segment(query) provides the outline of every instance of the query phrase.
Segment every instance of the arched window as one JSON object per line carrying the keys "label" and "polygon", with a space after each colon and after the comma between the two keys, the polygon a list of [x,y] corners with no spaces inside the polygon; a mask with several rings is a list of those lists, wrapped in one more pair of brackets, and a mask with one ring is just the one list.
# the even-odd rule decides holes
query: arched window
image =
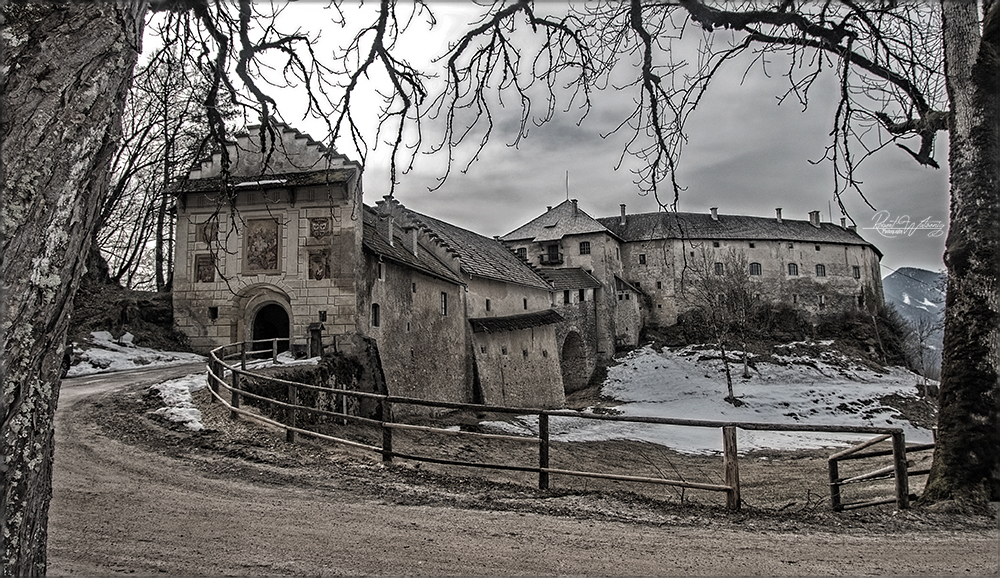
{"label": "arched window", "polygon": [[821,264],[817,264],[816,267],[816,276],[819,277],[824,277],[826,276],[826,272],[825,265]]}
{"label": "arched window", "polygon": [[754,275],[758,276],[762,274],[762,267],[760,263],[750,263],[749,267],[749,271],[750,275]]}
{"label": "arched window", "polygon": [[798,276],[799,274],[799,269],[797,264],[795,263],[789,263],[788,266],[788,274],[791,276]]}
{"label": "arched window", "polygon": [[380,304],[371,304],[371,323],[372,327],[380,327]]}

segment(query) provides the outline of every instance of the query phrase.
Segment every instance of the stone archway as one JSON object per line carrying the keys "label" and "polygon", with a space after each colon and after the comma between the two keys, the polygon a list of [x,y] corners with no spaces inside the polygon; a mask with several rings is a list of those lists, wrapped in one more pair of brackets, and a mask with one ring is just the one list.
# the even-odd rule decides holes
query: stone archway
{"label": "stone archway", "polygon": [[[289,350],[290,322],[288,312],[281,305],[272,302],[261,307],[254,315],[252,325],[252,340],[255,342],[274,339],[279,339],[277,346],[279,353]],[[262,344],[255,344],[254,349],[260,349]]]}
{"label": "stone archway", "polygon": [[588,370],[589,366],[583,341],[579,333],[575,331],[570,331],[564,340],[560,356],[560,362],[564,391],[567,394],[584,389],[588,385],[590,376]]}

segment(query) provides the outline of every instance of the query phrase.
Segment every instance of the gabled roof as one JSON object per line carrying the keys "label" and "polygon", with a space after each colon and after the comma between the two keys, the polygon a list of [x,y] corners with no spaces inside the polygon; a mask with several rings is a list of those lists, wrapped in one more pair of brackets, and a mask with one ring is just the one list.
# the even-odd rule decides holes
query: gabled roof
{"label": "gabled roof", "polygon": [[543,268],[541,271],[542,276],[552,283],[554,289],[561,291],[568,290],[594,288],[599,288],[602,286],[600,282],[588,272],[581,268]]}
{"label": "gabled roof", "polygon": [[391,198],[393,209],[402,212],[409,221],[433,237],[450,252],[458,257],[462,272],[468,275],[550,290],[551,286],[529,265],[522,260],[499,240],[486,237],[451,224],[410,210]]}
{"label": "gabled roof", "polygon": [[607,228],[578,207],[576,200],[567,200],[526,224],[515,230],[501,237],[505,241],[530,241],[537,242],[556,241],[567,235],[608,232]]}
{"label": "gabled roof", "polygon": [[431,276],[460,285],[464,285],[463,280],[437,259],[432,252],[426,249],[419,250],[417,256],[407,249],[398,226],[394,226],[394,241],[392,245],[381,235],[377,231],[376,221],[378,217],[372,208],[365,205],[363,223],[363,248],[368,251],[385,259],[397,262]]}
{"label": "gabled roof", "polygon": [[716,220],[711,214],[678,212],[659,212],[627,215],[623,226],[620,216],[599,218],[600,223],[615,234],[628,242],[659,239],[770,240],[816,243],[834,243],[852,245],[866,245],[878,250],[854,231],[829,223],[820,223],[818,227],[809,221],[771,218],[736,215],[718,215]]}
{"label": "gabled roof", "polygon": [[553,324],[563,321],[563,317],[551,309],[545,311],[502,317],[493,317],[469,319],[474,333],[495,333],[505,331],[513,331]]}

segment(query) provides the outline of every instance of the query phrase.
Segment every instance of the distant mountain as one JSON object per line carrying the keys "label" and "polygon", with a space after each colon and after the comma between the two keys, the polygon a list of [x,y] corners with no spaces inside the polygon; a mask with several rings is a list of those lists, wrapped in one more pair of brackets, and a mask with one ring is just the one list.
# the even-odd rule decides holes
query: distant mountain
{"label": "distant mountain", "polygon": [[945,302],[944,285],[947,273],[906,267],[897,270],[883,279],[883,287],[885,302],[892,305],[903,317],[915,327],[920,323],[937,324],[937,329],[926,339],[926,344],[932,352],[930,365],[940,367],[940,354],[943,342],[943,315]]}

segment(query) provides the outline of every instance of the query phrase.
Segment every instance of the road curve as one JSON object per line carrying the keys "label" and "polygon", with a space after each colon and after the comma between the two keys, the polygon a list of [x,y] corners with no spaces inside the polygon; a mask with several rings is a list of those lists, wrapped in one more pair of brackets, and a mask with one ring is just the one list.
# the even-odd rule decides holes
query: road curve
{"label": "road curve", "polygon": [[135,390],[166,379],[200,371],[203,366],[187,365],[64,380],[56,420],[56,450],[49,530],[49,575],[367,575],[371,574],[474,575],[859,575],[981,575],[997,573],[996,533],[915,533],[890,537],[813,532],[805,535],[720,528],[653,526],[514,512],[469,510],[436,506],[400,506],[359,495],[343,485],[305,488],[250,480],[208,478],[190,463],[109,438],[83,418],[82,403],[123,388]]}

